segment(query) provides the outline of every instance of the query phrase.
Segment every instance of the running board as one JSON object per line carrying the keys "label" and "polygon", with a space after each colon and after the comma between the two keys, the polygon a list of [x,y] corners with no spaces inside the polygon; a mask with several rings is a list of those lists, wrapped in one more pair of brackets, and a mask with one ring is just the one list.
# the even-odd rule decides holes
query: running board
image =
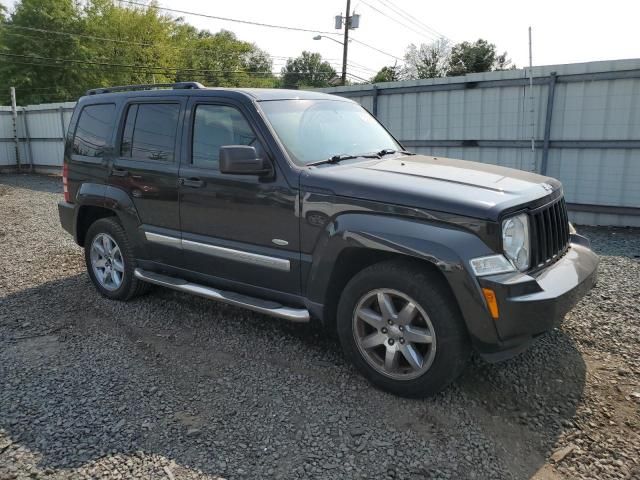
{"label": "running board", "polygon": [[185,280],[136,268],[134,272],[135,277],[144,281],[176,290],[193,294],[232,305],[242,307],[260,313],[280,318],[294,322],[309,322],[310,318],[308,310],[287,307],[275,302],[256,298],[233,292],[225,291],[202,285],[189,282]]}

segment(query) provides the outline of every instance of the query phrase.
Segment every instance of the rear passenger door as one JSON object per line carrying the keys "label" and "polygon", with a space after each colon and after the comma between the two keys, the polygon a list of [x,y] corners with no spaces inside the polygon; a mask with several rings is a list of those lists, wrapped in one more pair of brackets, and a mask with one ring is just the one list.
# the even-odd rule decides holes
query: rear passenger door
{"label": "rear passenger door", "polygon": [[186,103],[185,99],[172,97],[168,98],[151,97],[153,98],[133,98],[126,102],[122,111],[122,118],[116,148],[116,155],[110,172],[109,183],[125,191],[133,201],[142,224],[142,233],[149,242],[145,250],[146,258],[158,262],[176,266],[181,264],[182,258],[179,247],[179,240],[171,242],[162,241],[165,237],[171,239],[179,238],[180,223],[179,214],[178,177],[181,125]]}

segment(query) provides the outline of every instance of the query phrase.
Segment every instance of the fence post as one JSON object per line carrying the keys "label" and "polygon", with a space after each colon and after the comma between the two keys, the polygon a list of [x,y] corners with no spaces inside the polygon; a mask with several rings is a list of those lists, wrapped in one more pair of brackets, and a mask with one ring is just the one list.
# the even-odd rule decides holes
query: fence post
{"label": "fence post", "polygon": [[61,125],[61,130],[62,134],[61,136],[64,145],[66,138],[65,124],[64,117],[64,111],[63,106],[59,106],[59,110]]}
{"label": "fence post", "polygon": [[24,106],[22,109],[25,137],[27,154],[29,162],[29,170],[32,174],[34,170],[34,165],[32,148],[28,125],[27,115],[27,111]]}
{"label": "fence post", "polygon": [[557,76],[556,72],[551,72],[550,74],[548,86],[548,96],[546,109],[546,113],[544,135],[543,147],[540,171],[541,175],[546,175],[548,163],[550,141],[552,114],[554,105],[555,89],[557,80]]}
{"label": "fence post", "polygon": [[373,116],[377,118],[378,108],[378,89],[377,85],[373,84],[372,87],[373,88],[372,95],[372,112]]}
{"label": "fence post", "polygon": [[16,162],[17,171],[20,172],[21,167],[19,147],[19,143],[17,125],[17,113],[16,100],[15,87],[10,87],[11,105],[12,118],[13,130],[13,134],[15,146],[15,150]]}

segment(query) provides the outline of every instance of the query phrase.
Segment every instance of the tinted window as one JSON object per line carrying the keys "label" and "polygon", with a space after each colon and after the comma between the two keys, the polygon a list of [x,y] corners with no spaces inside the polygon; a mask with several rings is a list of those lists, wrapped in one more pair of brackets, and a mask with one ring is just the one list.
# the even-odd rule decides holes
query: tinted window
{"label": "tinted window", "polygon": [[121,145],[121,156],[144,160],[173,161],[180,107],[176,104],[139,104],[130,106],[128,110]]}
{"label": "tinted window", "polygon": [[243,115],[236,109],[232,107],[213,105],[198,105],[194,116],[192,162],[194,165],[211,168],[218,168],[219,154],[219,147],[229,145],[253,145],[258,147],[254,133]]}
{"label": "tinted window", "polygon": [[101,157],[112,136],[114,126],[115,104],[102,104],[100,105],[90,105],[83,108],[78,121],[73,141],[73,154],[91,157]]}

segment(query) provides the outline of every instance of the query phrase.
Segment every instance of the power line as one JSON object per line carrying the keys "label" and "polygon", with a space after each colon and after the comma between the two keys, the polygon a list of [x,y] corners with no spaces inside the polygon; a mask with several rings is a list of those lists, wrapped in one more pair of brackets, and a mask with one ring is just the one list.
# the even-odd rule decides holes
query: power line
{"label": "power line", "polygon": [[[97,64],[93,62],[86,64],[79,60],[78,67],[106,67],[116,72],[145,73],[151,73],[175,75],[185,71],[176,67],[146,66],[141,66],[133,71],[126,67],[122,67],[115,64]],[[188,73],[190,77],[209,78],[206,74],[239,74],[258,77],[263,76],[275,76],[282,75],[282,72],[273,71],[263,72],[256,72],[240,70],[217,70],[195,69],[191,69]],[[67,66],[59,63],[29,62],[13,61],[14,64],[39,66],[54,68],[63,68]],[[287,75],[307,75],[307,72],[286,72]],[[61,61],[66,61],[66,59],[59,59],[51,58],[52,61],[60,60]],[[1,56],[7,54],[0,52]],[[317,73],[315,75],[323,76]]]}
{"label": "power line", "polygon": [[[270,72],[260,72],[241,70],[214,70],[187,68],[175,67],[166,67],[149,65],[129,64],[123,64],[99,61],[81,60],[40,56],[6,53],[8,52],[0,52],[0,55],[5,56],[29,59],[30,60],[46,60],[50,61],[89,65],[139,69],[184,72],[189,72],[193,71],[197,72],[218,73],[222,72],[229,73],[261,74],[265,74]],[[37,63],[33,63],[36,65],[41,65]]]}
{"label": "power line", "polygon": [[433,33],[437,37],[446,39],[452,41],[450,38],[431,27],[415,17],[415,16],[411,14],[397,5],[391,0],[386,0],[386,4],[383,0],[376,0],[381,4],[400,15],[414,24],[425,29],[426,30]]}
{"label": "power line", "polygon": [[[146,47],[158,47],[158,45],[138,42],[133,42],[117,39],[105,37],[98,37],[89,35],[66,32],[46,29],[7,25],[0,25],[0,28],[6,27],[13,28],[18,28],[40,33],[44,33],[74,37],[84,38],[102,41],[107,41],[129,45],[138,45]],[[26,34],[11,32],[5,32],[5,34],[40,41],[47,41],[47,39],[40,36],[36,37]],[[244,56],[252,52],[216,52],[214,59],[221,56]],[[276,62],[280,61],[284,62],[293,57],[280,55],[272,55],[264,53],[265,56]],[[352,67],[375,72],[373,69],[354,62],[350,62]],[[161,48],[170,48],[179,51],[184,51],[191,50],[191,47],[181,47],[166,45]],[[359,42],[370,48],[376,48],[360,42]],[[328,59],[322,59],[326,61],[339,59]]]}
{"label": "power line", "polygon": [[352,37],[351,40],[364,46],[385,55],[393,58],[400,61],[404,61],[405,60],[401,58],[389,53],[372,46],[366,43],[356,39]]}
{"label": "power line", "polygon": [[[170,45],[162,45],[145,43],[102,37],[59,31],[36,28],[18,26],[5,24],[6,25],[0,25],[0,28],[19,28],[37,32],[84,38],[121,43],[128,45],[137,45],[147,47],[153,47],[168,48],[179,51],[183,51],[192,50],[192,47],[181,47]],[[216,52],[216,55],[221,56],[239,56],[251,54],[253,52]],[[20,33],[10,32],[6,32],[5,34],[38,40],[46,41],[46,39],[39,37],[34,37]],[[274,59],[287,59],[291,57],[265,54],[265,56]]]}
{"label": "power line", "polygon": [[[380,10],[366,1],[364,0],[359,0],[371,9],[388,19],[416,33],[431,42],[438,37],[432,33],[424,31],[419,30],[404,22]],[[429,36],[427,38],[425,34]]]}
{"label": "power line", "polygon": [[331,32],[297,27],[293,27],[282,25],[270,24],[253,21],[230,18],[195,12],[171,8],[163,7],[151,4],[148,5],[144,3],[131,0],[120,0],[121,2],[143,7],[146,8],[151,8],[180,14],[189,15],[218,20],[238,23],[270,28],[294,31],[298,31],[312,33],[318,33],[330,35],[338,35],[334,32]]}

